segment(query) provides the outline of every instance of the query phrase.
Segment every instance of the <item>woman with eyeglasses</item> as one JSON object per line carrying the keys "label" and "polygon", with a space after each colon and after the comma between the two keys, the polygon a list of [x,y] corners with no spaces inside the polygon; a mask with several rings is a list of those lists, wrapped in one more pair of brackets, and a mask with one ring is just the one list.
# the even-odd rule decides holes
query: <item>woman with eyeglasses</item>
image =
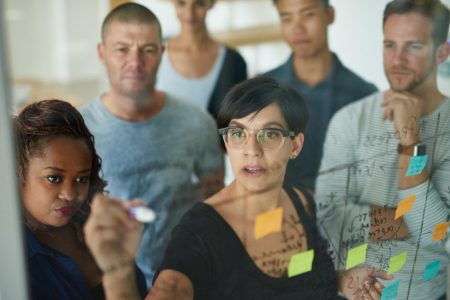
{"label": "woman with eyeglasses", "polygon": [[[300,190],[282,186],[287,163],[300,154],[304,140],[303,133],[308,120],[308,112],[303,98],[294,90],[271,79],[258,77],[244,82],[234,87],[225,98],[218,117],[219,131],[223,138],[235,177],[234,181],[206,201],[196,204],[181,220],[175,229],[147,299],[337,299],[338,280],[332,260],[328,254],[326,244],[319,234],[315,221],[315,206],[311,196]],[[356,269],[341,275],[341,290],[350,299],[356,299],[365,293],[372,299],[379,299],[381,285],[369,280],[370,276]],[[88,226],[87,233],[88,239],[101,243],[101,235]],[[102,199],[98,205],[107,207],[106,202],[115,200]],[[380,275],[374,272],[371,276]]]}

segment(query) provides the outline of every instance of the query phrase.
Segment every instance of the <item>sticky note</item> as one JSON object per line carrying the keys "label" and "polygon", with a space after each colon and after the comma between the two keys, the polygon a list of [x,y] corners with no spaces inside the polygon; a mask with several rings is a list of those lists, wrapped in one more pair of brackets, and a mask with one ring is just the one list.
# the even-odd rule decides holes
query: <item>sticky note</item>
{"label": "sticky note", "polygon": [[413,207],[414,203],[416,199],[416,195],[414,194],[406,198],[399,202],[397,207],[395,215],[395,219],[397,219],[406,213],[410,211]]}
{"label": "sticky note", "polygon": [[412,156],[410,159],[410,161],[407,172],[406,171],[406,176],[411,176],[420,174],[426,165],[427,159],[427,155],[424,155],[420,156]]}
{"label": "sticky note", "polygon": [[406,251],[394,257],[391,257],[389,265],[388,275],[398,271],[402,268],[406,261],[408,256],[408,254]]}
{"label": "sticky note", "polygon": [[434,232],[433,231],[432,241],[438,241],[444,239],[446,236],[446,231],[449,225],[449,221],[441,223],[435,225]]}
{"label": "sticky note", "polygon": [[283,214],[283,210],[281,207],[261,214],[257,216],[255,222],[254,233],[255,239],[261,238],[269,234],[281,231]]}
{"label": "sticky note", "polygon": [[314,255],[314,250],[308,250],[310,251],[302,252],[298,253],[292,256],[288,267],[288,277],[292,277],[298,275],[311,271]]}
{"label": "sticky note", "polygon": [[425,281],[429,280],[434,277],[438,274],[441,263],[441,261],[440,260],[436,260],[431,262],[426,265],[425,266],[423,278]]}
{"label": "sticky note", "polygon": [[353,267],[361,264],[365,262],[366,257],[366,253],[368,245],[367,243],[366,243],[359,246],[353,248],[348,251],[346,265],[346,269],[349,269]]}
{"label": "sticky note", "polygon": [[397,280],[388,286],[384,287],[382,291],[381,300],[389,300],[397,298],[398,294],[400,280]]}

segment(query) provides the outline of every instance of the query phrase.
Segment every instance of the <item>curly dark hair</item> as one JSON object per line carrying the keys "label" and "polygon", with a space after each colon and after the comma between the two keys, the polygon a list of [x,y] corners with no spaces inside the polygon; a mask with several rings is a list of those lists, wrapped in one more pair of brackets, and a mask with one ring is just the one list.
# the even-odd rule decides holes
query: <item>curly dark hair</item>
{"label": "curly dark hair", "polygon": [[30,158],[42,155],[46,147],[51,140],[58,137],[68,137],[83,140],[86,144],[92,156],[92,161],[88,193],[87,198],[83,205],[70,221],[80,229],[88,216],[93,195],[97,193],[103,193],[106,183],[100,176],[101,166],[101,158],[97,155],[94,145],[94,137],[88,129],[79,111],[69,103],[61,100],[44,100],[27,105],[17,116],[13,117],[13,125],[15,133],[16,147],[17,174],[20,185],[24,185],[28,170]]}

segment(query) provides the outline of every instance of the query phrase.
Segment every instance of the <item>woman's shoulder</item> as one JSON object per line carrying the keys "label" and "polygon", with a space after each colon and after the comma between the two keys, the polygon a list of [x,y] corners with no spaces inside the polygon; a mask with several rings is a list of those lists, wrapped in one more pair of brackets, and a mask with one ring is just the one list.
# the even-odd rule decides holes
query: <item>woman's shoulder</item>
{"label": "woman's shoulder", "polygon": [[[296,199],[292,199],[290,200],[294,202],[300,200],[301,205],[302,205],[306,212],[310,217],[315,218],[315,203],[313,197],[313,192],[307,189],[303,189],[298,187],[284,187],[284,190],[288,193],[290,197],[295,196],[297,196],[298,200]],[[288,192],[291,191],[290,193]]]}
{"label": "woman's shoulder", "polygon": [[210,231],[215,231],[222,226],[220,218],[220,215],[215,211],[214,207],[210,205],[205,202],[198,202],[187,212],[184,214],[179,223],[174,229],[174,234],[182,236],[194,235],[198,236],[203,235],[208,235]]}

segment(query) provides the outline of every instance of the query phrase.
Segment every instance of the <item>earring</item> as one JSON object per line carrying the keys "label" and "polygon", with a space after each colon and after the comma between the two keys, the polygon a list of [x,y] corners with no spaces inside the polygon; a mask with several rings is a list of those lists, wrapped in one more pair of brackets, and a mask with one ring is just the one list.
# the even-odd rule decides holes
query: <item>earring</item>
{"label": "earring", "polygon": [[291,161],[292,160],[296,158],[298,156],[294,153],[293,152],[290,156]]}

